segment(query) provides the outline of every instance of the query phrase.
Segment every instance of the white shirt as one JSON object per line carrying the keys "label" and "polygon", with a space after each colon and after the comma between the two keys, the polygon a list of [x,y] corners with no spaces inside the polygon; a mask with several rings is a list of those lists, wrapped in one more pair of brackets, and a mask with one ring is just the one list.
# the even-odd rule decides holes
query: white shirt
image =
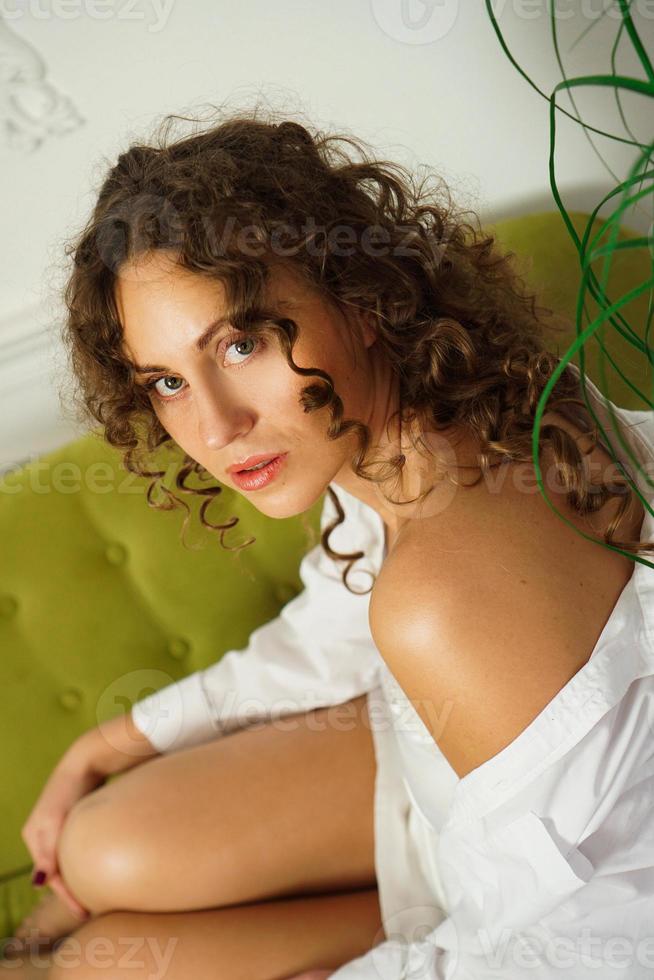
{"label": "white shirt", "polygon": [[[333,980],[561,980],[653,980],[654,970],[654,568],[638,560],[587,662],[508,746],[459,780],[375,648],[368,628],[368,596],[352,596],[341,583],[341,567],[325,557],[319,544],[304,560],[299,571],[306,588],[273,621],[254,632],[244,652],[231,651],[217,663],[134,705],[134,721],[162,752],[207,739],[238,725],[238,705],[253,697],[260,717],[275,717],[321,705],[340,703],[380,684],[385,695],[422,846],[422,873],[431,884],[434,901],[414,942],[392,936],[332,974]],[[588,395],[617,455],[654,511],[654,413],[608,406],[597,388],[586,378]],[[383,523],[373,510],[335,486],[347,519],[333,534],[335,550],[363,549],[373,562],[360,561],[352,568],[379,566],[384,554]],[[639,461],[646,475],[639,474],[612,429],[609,408],[616,414],[624,440]],[[641,538],[654,541],[654,518],[646,508]],[[320,527],[335,514],[328,495]],[[366,588],[370,579],[350,577],[353,587]]]}

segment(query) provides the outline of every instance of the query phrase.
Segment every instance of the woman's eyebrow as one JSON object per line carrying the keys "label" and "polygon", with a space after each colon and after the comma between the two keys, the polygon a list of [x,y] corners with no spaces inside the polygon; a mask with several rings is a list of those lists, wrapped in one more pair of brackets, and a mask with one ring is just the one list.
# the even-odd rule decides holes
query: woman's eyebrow
{"label": "woman's eyebrow", "polygon": [[[217,333],[225,326],[229,324],[229,318],[222,317],[211,322],[197,340],[194,346],[196,351],[200,353],[205,349]],[[155,365],[143,365],[133,364],[134,369],[139,373],[143,374],[170,370],[167,366]]]}

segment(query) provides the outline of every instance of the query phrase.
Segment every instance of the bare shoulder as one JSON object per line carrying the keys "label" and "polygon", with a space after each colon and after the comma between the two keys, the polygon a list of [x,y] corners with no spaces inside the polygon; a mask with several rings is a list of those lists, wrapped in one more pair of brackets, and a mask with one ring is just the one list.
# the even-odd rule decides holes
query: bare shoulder
{"label": "bare shoulder", "polygon": [[587,661],[633,568],[633,562],[582,537],[551,510],[540,494],[515,493],[508,487],[497,493],[462,489],[447,511],[428,519],[407,524],[382,569],[372,593],[369,612],[371,633],[378,649],[458,776],[464,777],[515,739]]}

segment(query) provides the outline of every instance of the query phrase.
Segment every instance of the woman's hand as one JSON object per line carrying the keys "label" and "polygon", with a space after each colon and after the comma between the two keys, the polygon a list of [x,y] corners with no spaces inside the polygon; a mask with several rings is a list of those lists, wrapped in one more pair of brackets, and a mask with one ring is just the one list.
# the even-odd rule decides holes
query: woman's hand
{"label": "woman's hand", "polygon": [[76,803],[94,789],[106,781],[106,776],[95,769],[85,754],[80,754],[75,742],[61,759],[46,782],[30,814],[21,831],[21,835],[34,861],[35,873],[44,872],[46,878],[34,884],[48,884],[73,914],[82,921],[88,917],[89,913],[68,889],[60,874],[57,862],[57,842],[68,814]]}
{"label": "woman's hand", "polygon": [[107,776],[127,770],[159,753],[134,724],[129,711],[86,732],[71,745],[52,772],[21,831],[21,835],[34,861],[35,871],[45,872],[45,879],[38,884],[48,884],[75,916],[82,920],[88,918],[89,913],[66,887],[57,864],[57,843],[66,818],[74,805],[93,790],[106,782]]}

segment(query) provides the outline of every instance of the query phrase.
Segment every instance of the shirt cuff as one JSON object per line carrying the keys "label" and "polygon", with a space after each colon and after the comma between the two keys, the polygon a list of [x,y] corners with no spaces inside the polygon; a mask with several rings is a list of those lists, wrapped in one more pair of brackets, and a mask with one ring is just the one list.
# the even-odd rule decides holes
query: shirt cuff
{"label": "shirt cuff", "polygon": [[[221,734],[219,721],[210,708],[202,683],[201,671],[198,670],[176,682],[166,686],[134,704],[131,709],[132,718],[135,725],[160,754],[169,753],[206,741]],[[193,719],[192,727],[184,724],[186,719]]]}

